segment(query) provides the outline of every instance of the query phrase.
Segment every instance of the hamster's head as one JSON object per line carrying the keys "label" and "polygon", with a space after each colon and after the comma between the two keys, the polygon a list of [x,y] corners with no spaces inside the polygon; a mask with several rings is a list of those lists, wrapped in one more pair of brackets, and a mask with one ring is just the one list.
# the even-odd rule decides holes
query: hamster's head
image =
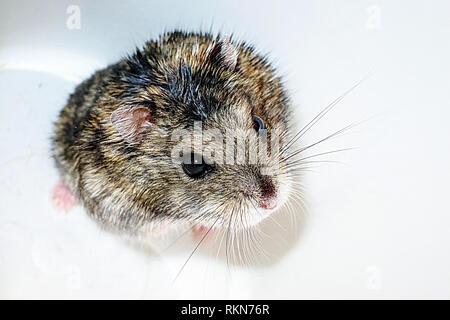
{"label": "hamster's head", "polygon": [[186,221],[207,226],[234,228],[246,228],[256,224],[283,206],[292,190],[289,171],[281,152],[289,136],[289,102],[281,81],[265,58],[259,57],[252,48],[242,43],[236,44],[230,38],[212,37],[208,35],[172,33],[157,41],[147,43],[146,47],[127,59],[110,91],[118,103],[110,115],[111,139],[125,159],[119,170],[132,183],[133,195],[130,205],[140,212],[141,220],[150,219],[176,221]]}

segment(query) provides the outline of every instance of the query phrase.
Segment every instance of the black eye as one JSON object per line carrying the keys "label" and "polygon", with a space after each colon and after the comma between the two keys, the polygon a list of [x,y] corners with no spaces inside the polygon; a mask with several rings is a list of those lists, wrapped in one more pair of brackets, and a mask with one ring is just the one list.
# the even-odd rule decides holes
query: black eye
{"label": "black eye", "polygon": [[205,162],[202,157],[202,156],[195,154],[191,153],[190,156],[190,160],[188,156],[188,160],[184,163],[182,163],[182,167],[185,173],[189,176],[193,178],[198,178],[205,174],[208,169],[209,169],[209,165],[205,163]]}
{"label": "black eye", "polygon": [[261,132],[259,131],[266,129],[264,122],[261,118],[255,115],[253,115],[252,118],[254,122],[254,127],[257,132]]}

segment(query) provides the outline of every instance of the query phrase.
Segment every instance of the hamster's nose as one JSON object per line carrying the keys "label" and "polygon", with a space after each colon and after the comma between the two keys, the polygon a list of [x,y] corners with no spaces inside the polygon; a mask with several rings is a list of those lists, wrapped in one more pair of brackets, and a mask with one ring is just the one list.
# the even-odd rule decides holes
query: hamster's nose
{"label": "hamster's nose", "polygon": [[271,210],[277,207],[277,201],[276,197],[272,197],[270,198],[263,198],[260,203],[260,207],[265,208],[263,209]]}
{"label": "hamster's nose", "polygon": [[261,195],[260,204],[259,204],[261,208],[269,210],[276,208],[277,204],[276,188],[275,187],[271,178],[266,177],[262,179],[261,188]]}

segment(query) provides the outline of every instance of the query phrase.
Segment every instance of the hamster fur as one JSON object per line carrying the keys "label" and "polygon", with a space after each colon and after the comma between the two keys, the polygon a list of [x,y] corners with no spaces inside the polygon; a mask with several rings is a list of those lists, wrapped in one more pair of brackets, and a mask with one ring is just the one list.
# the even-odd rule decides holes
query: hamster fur
{"label": "hamster fur", "polygon": [[290,177],[284,158],[272,153],[269,160],[280,165],[273,175],[262,174],[259,164],[212,164],[201,177],[190,177],[180,164],[172,162],[171,153],[176,144],[170,136],[174,130],[191,128],[196,121],[201,121],[203,129],[215,128],[222,132],[227,128],[253,129],[255,125],[254,115],[263,121],[269,135],[275,129],[283,131],[283,137],[289,137],[291,112],[288,96],[274,68],[250,46],[242,42],[238,43],[230,38],[203,33],[188,33],[176,31],[162,35],[158,40],[148,42],[133,54],[97,72],[78,86],[59,115],[52,140],[53,155],[63,183],[69,188],[91,217],[107,230],[133,236],[144,236],[162,226],[185,222],[219,228],[230,225],[234,228],[245,228],[255,224],[282,206],[290,192]]}

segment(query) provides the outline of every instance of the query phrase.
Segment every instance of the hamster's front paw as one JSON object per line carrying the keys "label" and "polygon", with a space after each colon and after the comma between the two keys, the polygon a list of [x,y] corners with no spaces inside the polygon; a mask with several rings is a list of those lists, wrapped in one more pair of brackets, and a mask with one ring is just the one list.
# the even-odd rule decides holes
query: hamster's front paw
{"label": "hamster's front paw", "polygon": [[65,211],[69,211],[72,207],[76,205],[77,202],[75,197],[68,187],[61,181],[53,188],[52,200],[53,204],[57,209]]}
{"label": "hamster's front paw", "polygon": [[217,235],[218,232],[217,229],[212,228],[207,226],[201,225],[196,225],[192,227],[193,235],[194,233],[194,238],[199,240],[202,239],[210,241],[213,237]]}

